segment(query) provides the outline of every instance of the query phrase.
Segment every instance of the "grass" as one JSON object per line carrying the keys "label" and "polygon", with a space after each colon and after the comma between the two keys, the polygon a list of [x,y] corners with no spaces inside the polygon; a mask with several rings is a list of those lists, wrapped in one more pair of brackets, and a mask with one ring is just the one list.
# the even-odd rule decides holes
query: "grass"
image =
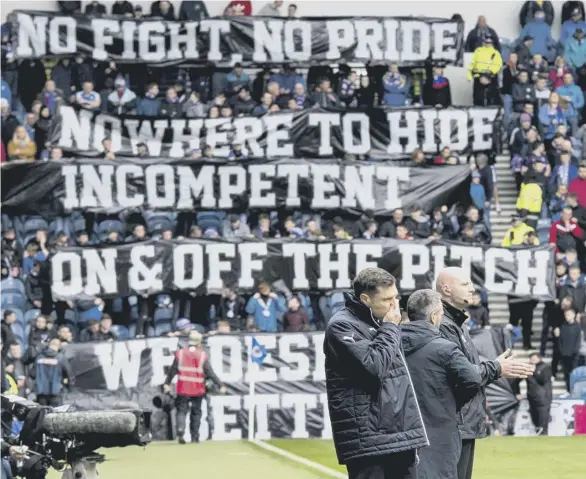
{"label": "grass", "polygon": [[[586,477],[586,436],[575,436],[573,437],[538,437],[532,438],[494,437],[477,441],[476,446],[475,461],[473,479],[582,479]],[[339,471],[345,472],[345,467],[338,465],[332,442],[328,440],[299,440],[279,439],[268,441],[270,444]]]}
{"label": "grass", "polygon": [[[101,479],[171,479],[181,477],[215,478],[220,479],[236,477],[242,479],[274,478],[279,479],[327,479],[327,477],[274,454],[265,451],[245,441],[205,442],[198,444],[189,444],[181,446],[174,442],[154,443],[144,448],[132,447],[102,450],[106,455],[107,461],[97,467]],[[51,469],[48,479],[60,479],[63,474]]]}
{"label": "grass", "polygon": [[[143,449],[135,447],[105,450],[107,461],[98,467],[101,478],[108,479],[163,479],[181,477],[186,474],[204,478],[213,477],[220,479],[234,477],[241,479],[328,479],[328,477],[282,457],[272,454],[244,441],[208,442],[181,446],[173,442],[152,444]],[[485,439],[477,442],[475,460],[474,479],[582,479],[586,477],[586,437],[575,437],[554,438],[517,438],[509,437]],[[268,441],[270,444],[328,467],[345,473],[345,467],[337,464],[332,442],[328,440],[302,440],[280,439]],[[62,474],[51,470],[48,479],[59,479]]]}

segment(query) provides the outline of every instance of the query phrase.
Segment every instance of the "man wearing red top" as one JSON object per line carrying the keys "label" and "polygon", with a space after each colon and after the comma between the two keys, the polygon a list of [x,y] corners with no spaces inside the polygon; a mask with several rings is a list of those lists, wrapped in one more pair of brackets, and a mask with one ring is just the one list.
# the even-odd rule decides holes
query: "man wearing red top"
{"label": "man wearing red top", "polygon": [[190,408],[190,421],[191,443],[199,443],[199,431],[202,413],[201,411],[202,401],[206,393],[206,380],[212,380],[220,389],[220,393],[224,394],[226,389],[211,367],[207,353],[202,347],[202,335],[196,331],[192,331],[189,336],[189,341],[187,346],[176,351],[174,361],[167,375],[163,389],[165,393],[170,393],[170,384],[175,375],[179,375],[176,387],[176,425],[179,444],[185,444],[184,436],[187,413]]}
{"label": "man wearing red top", "polygon": [[250,16],[252,12],[252,8],[251,1],[247,0],[232,0],[227,7],[232,9],[234,16]]}
{"label": "man wearing red top", "polygon": [[568,188],[568,193],[576,193],[578,200],[579,204],[586,207],[586,161],[582,161],[579,167],[578,177],[573,180],[570,184]]}
{"label": "man wearing red top", "polygon": [[565,206],[562,211],[560,220],[553,222],[550,228],[549,239],[550,244],[556,245],[556,251],[559,250],[563,252],[569,249],[577,249],[577,245],[582,240],[584,233],[573,216],[573,211],[571,206]]}

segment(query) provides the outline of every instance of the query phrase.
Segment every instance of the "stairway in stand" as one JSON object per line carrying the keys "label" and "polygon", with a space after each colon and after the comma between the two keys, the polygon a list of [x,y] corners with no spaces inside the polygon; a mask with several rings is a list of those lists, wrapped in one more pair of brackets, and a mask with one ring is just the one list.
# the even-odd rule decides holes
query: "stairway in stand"
{"label": "stairway in stand", "polygon": [[[510,157],[506,154],[497,156],[495,165],[498,181],[498,187],[500,199],[501,213],[497,215],[494,204],[491,213],[491,226],[494,245],[499,247],[507,230],[510,226],[510,218],[516,211],[517,192],[513,175],[510,170]],[[494,326],[505,326],[509,321],[509,317],[507,296],[502,294],[489,294],[490,323]],[[532,343],[534,350],[539,350],[543,313],[543,303],[539,303],[534,312]],[[554,396],[565,392],[565,382],[557,378],[554,383]],[[515,346],[517,354],[523,358],[528,358],[530,352],[522,350],[522,344],[519,340]],[[545,361],[550,363],[552,350],[549,342]],[[561,378],[561,373],[557,376]]]}

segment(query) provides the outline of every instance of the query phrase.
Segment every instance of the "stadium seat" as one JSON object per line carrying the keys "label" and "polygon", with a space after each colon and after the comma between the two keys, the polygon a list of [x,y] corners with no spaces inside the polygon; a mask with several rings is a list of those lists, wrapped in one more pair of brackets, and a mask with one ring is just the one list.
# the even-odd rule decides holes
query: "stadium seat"
{"label": "stadium seat", "polygon": [[24,236],[34,235],[38,230],[43,229],[48,229],[48,225],[46,221],[42,218],[38,217],[28,217],[25,221],[23,229]]}
{"label": "stadium seat", "polygon": [[111,329],[114,334],[115,335],[117,340],[127,340],[130,338],[129,331],[127,327],[122,325],[113,325]]}
{"label": "stadium seat", "polygon": [[93,307],[89,309],[84,311],[81,311],[79,315],[79,322],[84,323],[85,323],[90,320],[101,320],[103,312],[98,309],[98,307]]}
{"label": "stadium seat", "polygon": [[169,220],[165,219],[162,221],[151,222],[147,223],[147,230],[151,236],[156,236],[161,234],[164,230],[169,229],[174,230],[174,226]]}
{"label": "stadium seat", "polygon": [[66,233],[71,239],[72,235],[72,228],[71,221],[67,218],[59,217],[52,221],[49,225],[49,235],[52,237],[56,235],[57,233],[62,231]]}
{"label": "stadium seat", "polygon": [[128,330],[129,338],[132,339],[135,337],[136,333],[136,324],[130,324],[128,328]]}
{"label": "stadium seat", "polygon": [[111,231],[117,231],[121,236],[125,234],[125,229],[124,225],[121,221],[117,220],[105,220],[99,224],[98,229],[99,236],[106,235]]}
{"label": "stadium seat", "polygon": [[6,309],[17,308],[25,311],[27,301],[25,295],[18,293],[2,293],[1,297],[2,299],[2,308]]}
{"label": "stadium seat", "polygon": [[12,323],[11,328],[12,331],[15,336],[23,339],[28,337],[25,333],[25,327],[22,323],[17,321],[17,322]]}
{"label": "stadium seat", "polygon": [[159,309],[155,310],[154,315],[154,324],[156,325],[159,323],[167,322],[171,322],[173,318],[173,314],[174,312],[172,308],[161,308],[163,309]]}
{"label": "stadium seat", "polygon": [[23,282],[18,278],[14,278],[10,277],[1,281],[0,286],[0,290],[4,293],[8,293],[12,294],[16,293],[20,294],[25,295],[25,287]]}
{"label": "stadium seat", "polygon": [[79,218],[72,219],[72,225],[73,233],[75,234],[80,231],[82,231],[86,229],[86,223],[84,218],[82,217],[77,217]]}
{"label": "stadium seat", "polygon": [[152,326],[148,328],[147,335],[145,336],[150,337],[154,337],[156,336],[154,326],[153,328]]}
{"label": "stadium seat", "polygon": [[213,228],[218,231],[222,231],[223,226],[223,222],[226,216],[223,212],[198,212],[196,215],[196,222],[199,227],[204,231],[208,228]]}
{"label": "stadium seat", "polygon": [[1,223],[2,231],[3,231],[14,226],[12,222],[8,215],[4,214],[2,214],[1,217]]}
{"label": "stadium seat", "polygon": [[155,324],[155,335],[158,336],[162,336],[172,331],[172,326],[171,322],[161,322]]}
{"label": "stadium seat", "polygon": [[40,309],[29,309],[24,315],[24,323],[27,324],[34,323],[32,322],[36,321],[37,317],[41,315],[41,313]]}

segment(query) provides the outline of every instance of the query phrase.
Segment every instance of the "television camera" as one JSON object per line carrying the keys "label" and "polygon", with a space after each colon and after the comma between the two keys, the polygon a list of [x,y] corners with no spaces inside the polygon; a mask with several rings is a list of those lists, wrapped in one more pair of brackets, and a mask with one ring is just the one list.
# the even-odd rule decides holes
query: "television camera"
{"label": "television camera", "polygon": [[23,448],[19,451],[20,455],[27,454],[18,475],[30,479],[43,478],[50,467],[63,471],[62,479],[98,479],[97,465],[105,460],[105,456],[96,452],[98,449],[129,446],[133,445],[144,446],[152,441],[151,424],[151,412],[139,410],[120,410],[69,412],[67,406],[56,408],[49,408],[15,395],[1,394],[2,419],[13,418],[25,422],[17,439],[6,441],[16,446],[27,446],[26,454]]}

